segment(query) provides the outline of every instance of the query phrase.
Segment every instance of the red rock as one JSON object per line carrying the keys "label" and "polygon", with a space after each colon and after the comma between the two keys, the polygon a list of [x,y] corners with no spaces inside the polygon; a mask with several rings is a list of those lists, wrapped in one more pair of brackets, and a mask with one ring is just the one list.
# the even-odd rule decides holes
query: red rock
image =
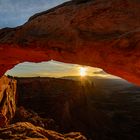
{"label": "red rock", "polygon": [[5,71],[11,68],[15,65],[21,62],[28,61],[38,62],[43,61],[47,61],[52,59],[69,63],[76,63],[84,65],[88,65],[102,68],[107,72],[121,77],[125,79],[140,85],[140,59],[139,61],[140,52],[140,1],[136,0],[91,0],[87,1],[84,0],[75,2],[75,1],[68,2],[62,5],[42,13],[34,15],[27,23],[22,26],[16,28],[10,29],[4,29],[0,30],[0,70],[0,75],[3,75]]}

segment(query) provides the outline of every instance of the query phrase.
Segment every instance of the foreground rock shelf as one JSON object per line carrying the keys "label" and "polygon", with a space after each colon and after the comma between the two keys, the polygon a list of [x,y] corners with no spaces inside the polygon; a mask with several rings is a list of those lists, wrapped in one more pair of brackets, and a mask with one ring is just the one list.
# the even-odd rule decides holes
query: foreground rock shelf
{"label": "foreground rock shelf", "polygon": [[140,0],[79,0],[73,0],[51,9],[35,15],[30,18],[28,22],[23,25],[16,28],[6,28],[0,30],[0,75],[4,74],[6,70],[10,69],[17,64],[26,61],[38,62],[51,60],[51,59],[69,63],[73,63],[92,66],[99,67],[103,69],[107,72],[121,77],[135,83],[140,85],[140,40]]}
{"label": "foreground rock shelf", "polygon": [[26,140],[24,139],[31,140],[88,140],[85,137],[81,135],[81,133],[76,132],[65,134],[63,135],[54,131],[48,130],[46,130],[40,127],[35,126],[32,124],[28,122],[18,122],[18,123],[8,126],[5,128],[0,128],[0,138],[4,140],[6,139],[7,140]]}

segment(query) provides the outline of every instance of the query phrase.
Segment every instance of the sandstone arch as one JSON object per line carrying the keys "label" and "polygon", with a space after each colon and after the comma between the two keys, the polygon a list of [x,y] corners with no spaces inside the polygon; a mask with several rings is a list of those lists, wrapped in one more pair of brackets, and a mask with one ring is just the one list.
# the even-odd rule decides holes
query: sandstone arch
{"label": "sandstone arch", "polygon": [[20,62],[29,61],[37,62],[50,60],[52,59],[64,62],[75,63],[103,68],[107,72],[121,77],[140,85],[140,44],[140,0],[90,0],[85,2],[79,3],[81,2],[75,3],[74,1],[68,2],[50,10],[37,14],[30,18],[28,22],[23,25],[16,28],[6,28],[0,30],[0,74],[1,76],[9,69]]}

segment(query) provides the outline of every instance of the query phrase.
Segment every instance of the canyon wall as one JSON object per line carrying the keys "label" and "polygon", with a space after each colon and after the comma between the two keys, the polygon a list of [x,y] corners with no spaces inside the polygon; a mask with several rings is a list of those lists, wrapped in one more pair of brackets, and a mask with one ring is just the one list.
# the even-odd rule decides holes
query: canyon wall
{"label": "canyon wall", "polygon": [[[48,78],[41,78],[37,77],[39,78],[17,78],[17,86],[18,102],[18,106],[23,106],[27,108],[31,109],[38,113],[43,117],[47,117],[52,118],[58,122],[61,129],[65,130],[69,130],[69,129],[74,127],[78,127],[82,121],[82,120],[74,120],[73,120],[76,114],[80,118],[85,119],[84,116],[87,106],[88,103],[87,98],[88,95],[86,91],[85,85],[78,81],[68,80],[64,79]],[[86,128],[82,128],[80,129],[84,129]],[[78,121],[79,121],[79,125],[78,122]]]}
{"label": "canyon wall", "polygon": [[74,131],[82,132],[85,136],[94,138],[95,137],[100,137],[100,139],[104,138],[105,137],[110,133],[111,129],[110,121],[107,116],[107,115],[102,112],[104,111],[100,111],[96,110],[95,106],[90,103],[95,100],[90,100],[90,97],[92,97],[92,93],[99,94],[96,91],[92,82],[85,79],[84,78],[80,80],[80,76],[78,82],[76,79],[76,81],[68,79],[45,78],[40,77],[36,78],[16,78],[17,82],[17,86],[18,102],[17,106],[23,106],[28,109],[34,110],[36,112],[41,116],[45,118],[52,118],[55,120],[59,127],[59,131],[61,132],[65,132]]}

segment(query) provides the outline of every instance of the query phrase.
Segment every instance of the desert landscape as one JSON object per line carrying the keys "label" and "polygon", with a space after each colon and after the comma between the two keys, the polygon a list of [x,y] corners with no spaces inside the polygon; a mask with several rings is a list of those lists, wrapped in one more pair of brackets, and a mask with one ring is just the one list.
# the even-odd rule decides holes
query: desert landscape
{"label": "desert landscape", "polygon": [[0,93],[0,140],[92,140],[140,140],[140,46],[140,0],[46,0],[25,0],[21,1],[17,0],[0,0]]}

